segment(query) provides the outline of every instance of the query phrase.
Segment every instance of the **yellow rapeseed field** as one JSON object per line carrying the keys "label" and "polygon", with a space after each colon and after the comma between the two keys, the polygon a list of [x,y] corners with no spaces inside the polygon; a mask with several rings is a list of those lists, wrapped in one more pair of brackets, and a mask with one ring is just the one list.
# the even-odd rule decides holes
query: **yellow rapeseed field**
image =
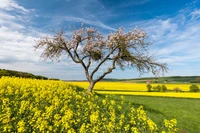
{"label": "yellow rapeseed field", "polygon": [[[99,93],[104,94],[114,94],[131,95],[135,95],[154,96],[171,97],[192,98],[200,98],[200,93],[181,92],[178,93],[174,92],[147,92],[147,84],[142,83],[138,83],[120,82],[98,82],[95,86],[94,90]],[[174,90],[174,88],[178,88],[182,90],[183,91],[189,91],[189,86],[190,88],[191,84],[165,84],[168,90]],[[89,83],[87,82],[68,82],[68,83],[82,87],[86,89],[89,85]],[[163,84],[150,84],[153,86],[161,85]],[[200,88],[200,85],[198,85],[199,86]]]}
{"label": "yellow rapeseed field", "polygon": [[[178,131],[176,119],[168,120],[164,120],[162,124],[158,125],[148,118],[142,106],[136,109],[130,105],[124,103],[124,97],[121,95],[121,101],[115,101],[107,96],[103,97],[99,97],[93,93],[86,95],[84,91],[81,91],[65,82],[59,81],[38,80],[3,77],[0,80],[0,133],[9,133],[13,132],[26,133],[56,133],[60,132],[65,133],[95,133],[100,132],[131,133],[142,133],[146,132],[151,133],[159,132],[164,133],[175,133]],[[128,110],[123,110],[125,106]]]}
{"label": "yellow rapeseed field", "polygon": [[[138,84],[132,83],[116,82],[99,82],[95,85],[94,90],[123,90],[138,91],[144,91],[148,90],[146,88],[146,84]],[[90,85],[89,84],[88,82],[67,82],[74,85],[80,86],[84,88],[86,88]]]}

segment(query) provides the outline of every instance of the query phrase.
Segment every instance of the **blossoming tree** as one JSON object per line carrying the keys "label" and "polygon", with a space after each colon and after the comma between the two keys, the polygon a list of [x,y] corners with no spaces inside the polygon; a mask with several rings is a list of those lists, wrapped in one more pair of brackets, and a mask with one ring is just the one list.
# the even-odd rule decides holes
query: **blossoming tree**
{"label": "blossoming tree", "polygon": [[[147,34],[145,31],[136,28],[129,32],[125,32],[124,28],[120,28],[113,33],[108,34],[107,36],[103,36],[98,30],[91,27],[89,28],[82,27],[79,29],[75,29],[70,37],[66,36],[64,31],[62,30],[58,32],[52,37],[48,37],[42,38],[36,41],[35,49],[41,48],[45,48],[41,56],[46,59],[59,59],[60,55],[66,54],[76,63],[81,65],[84,69],[86,77],[90,84],[88,88],[87,92],[91,92],[93,90],[94,86],[98,81],[102,80],[105,76],[113,71],[117,66],[122,69],[128,67],[132,67],[137,69],[141,73],[147,72],[151,71],[153,74],[157,74],[158,70],[166,71],[166,64],[162,63],[155,62],[153,56],[149,55],[148,51],[148,47],[153,43],[146,42]],[[108,68],[99,76],[94,76],[107,61],[106,67]]]}

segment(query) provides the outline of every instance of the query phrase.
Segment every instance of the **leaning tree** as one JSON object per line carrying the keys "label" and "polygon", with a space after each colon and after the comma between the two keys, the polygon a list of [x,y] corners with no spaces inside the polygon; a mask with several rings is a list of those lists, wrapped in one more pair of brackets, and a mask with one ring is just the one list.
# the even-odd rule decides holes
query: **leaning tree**
{"label": "leaning tree", "polygon": [[[70,58],[76,63],[81,65],[84,69],[86,77],[90,84],[88,88],[87,92],[91,92],[93,90],[94,86],[98,81],[102,80],[105,76],[113,71],[117,66],[122,69],[127,67],[136,68],[140,73],[149,72],[149,71],[156,75],[158,71],[163,70],[161,71],[166,71],[166,64],[162,63],[159,63],[155,61],[153,56],[149,55],[148,48],[152,43],[146,41],[147,39],[147,33],[144,31],[136,28],[129,32],[125,32],[124,28],[120,28],[113,33],[108,34],[107,36],[103,36],[97,29],[91,27],[89,28],[82,27],[79,29],[74,29],[71,36],[67,36],[63,30],[56,32],[54,36],[42,38],[36,41],[35,49],[41,48],[45,48],[41,56],[46,59],[59,59],[61,55],[67,54],[69,58]],[[101,66],[106,64],[107,68],[103,73],[98,76],[94,76],[100,69]]]}

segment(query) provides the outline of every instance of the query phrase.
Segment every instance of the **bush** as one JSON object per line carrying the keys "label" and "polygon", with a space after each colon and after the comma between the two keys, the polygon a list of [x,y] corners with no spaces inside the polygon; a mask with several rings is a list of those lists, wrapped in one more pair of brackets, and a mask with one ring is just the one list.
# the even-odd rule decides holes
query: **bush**
{"label": "bush", "polygon": [[162,89],[161,85],[158,85],[153,87],[153,91],[158,92],[160,92]]}
{"label": "bush", "polygon": [[177,87],[173,89],[175,90],[173,91],[177,92],[181,92],[182,90],[179,88]]}
{"label": "bush", "polygon": [[196,85],[191,85],[190,88],[190,92],[198,92],[199,91],[199,87]]}
{"label": "bush", "polygon": [[[166,92],[167,91],[167,87],[164,85],[160,86],[162,85],[156,85],[158,86],[153,86],[151,91],[158,92]],[[147,87],[148,89],[148,86]]]}
{"label": "bush", "polygon": [[164,85],[162,85],[162,91],[165,92],[167,91],[167,87]]}
{"label": "bush", "polygon": [[147,85],[147,92],[151,92],[152,91],[151,88],[152,90],[152,85],[148,84]]}
{"label": "bush", "polygon": [[158,92],[161,92],[162,88],[161,85],[157,85],[157,87],[156,88]]}

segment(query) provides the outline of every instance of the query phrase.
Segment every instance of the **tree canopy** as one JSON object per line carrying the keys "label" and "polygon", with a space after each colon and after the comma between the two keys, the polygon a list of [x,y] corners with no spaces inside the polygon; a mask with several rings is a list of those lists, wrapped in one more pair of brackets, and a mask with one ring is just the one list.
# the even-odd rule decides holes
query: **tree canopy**
{"label": "tree canopy", "polygon": [[[104,78],[108,74],[112,72],[117,66],[122,69],[127,67],[136,68],[140,73],[151,72],[155,75],[160,71],[166,71],[166,64],[162,63],[159,63],[155,61],[153,56],[148,54],[148,48],[152,43],[146,41],[147,33],[143,30],[136,28],[131,31],[127,32],[122,28],[119,29],[113,33],[109,33],[107,36],[103,36],[98,30],[92,27],[87,28],[83,27],[79,29],[74,29],[71,36],[67,36],[63,30],[56,32],[54,36],[41,38],[35,42],[37,43],[35,46],[36,49],[44,47],[43,54],[40,56],[46,59],[59,59],[61,55],[67,54],[69,58],[71,58],[75,63],[79,64],[83,67],[85,71],[85,75],[90,84],[88,88],[88,92],[92,91],[96,83]],[[104,73],[96,78],[94,78],[94,75],[104,63],[109,62],[110,66],[108,66]],[[96,63],[96,66],[92,70],[91,65]]]}

